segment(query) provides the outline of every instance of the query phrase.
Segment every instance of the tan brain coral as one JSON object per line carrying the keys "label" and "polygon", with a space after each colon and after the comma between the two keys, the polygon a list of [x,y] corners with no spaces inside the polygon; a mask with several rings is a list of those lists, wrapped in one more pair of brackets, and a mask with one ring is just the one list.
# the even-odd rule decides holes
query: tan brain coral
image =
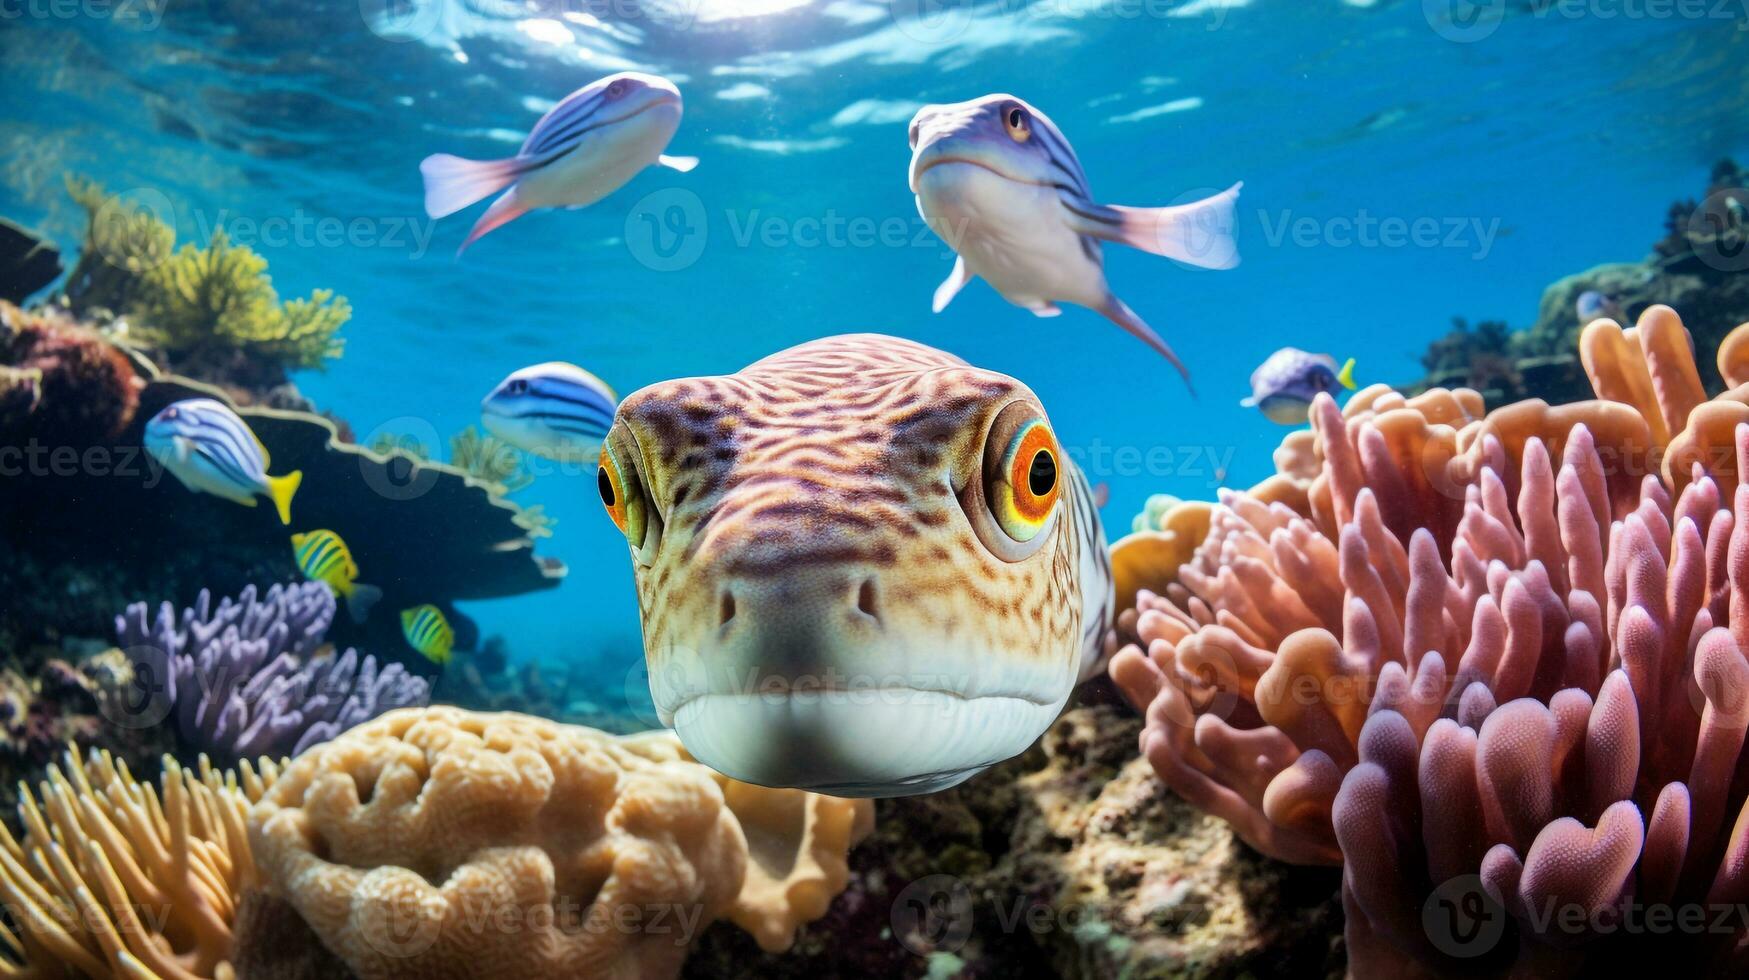
{"label": "tan brain coral", "polygon": [[526,716],[435,707],[391,712],[299,757],[250,816],[251,838],[271,888],[288,899],[324,943],[360,977],[667,977],[675,974],[704,925],[726,915],[750,930],[767,949],[787,949],[797,925],[819,915],[848,878],[844,853],[873,823],[868,805],[736,784],[691,761],[671,738],[659,733],[621,738]]}

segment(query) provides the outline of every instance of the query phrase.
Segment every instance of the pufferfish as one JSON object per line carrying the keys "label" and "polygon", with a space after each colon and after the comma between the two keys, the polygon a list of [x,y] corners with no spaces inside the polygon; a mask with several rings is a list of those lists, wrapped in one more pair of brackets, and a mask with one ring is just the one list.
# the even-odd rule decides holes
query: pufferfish
{"label": "pufferfish", "polygon": [[641,389],[621,402],[602,450],[598,487],[603,504],[630,544],[654,704],[694,757],[742,782],[858,797],[913,795],[946,788],[1026,749],[1056,718],[1078,680],[1098,671],[1102,637],[1112,615],[1114,582],[1089,482],[1065,452],[1038,398],[1023,383],[918,343],[859,333],[819,340],[774,354],[732,375],[672,380]]}

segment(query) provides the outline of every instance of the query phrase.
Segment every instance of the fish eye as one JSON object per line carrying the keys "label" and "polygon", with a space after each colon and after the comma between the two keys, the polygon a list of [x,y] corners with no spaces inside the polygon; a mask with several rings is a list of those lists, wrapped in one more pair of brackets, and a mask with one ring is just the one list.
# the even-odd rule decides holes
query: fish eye
{"label": "fish eye", "polygon": [[606,90],[606,94],[610,97],[618,97],[624,94],[627,84],[625,80],[621,79],[610,83]]}
{"label": "fish eye", "polygon": [[980,538],[991,551],[1004,560],[1021,561],[1043,545],[1059,500],[1064,477],[1061,449],[1046,419],[1034,404],[1017,401],[1000,411],[986,438],[976,501],[968,502],[967,511]]}
{"label": "fish eye", "polygon": [[1019,106],[1015,105],[1009,107],[1004,114],[1004,122],[1008,135],[1017,142],[1024,142],[1030,138],[1030,124],[1025,110]]}
{"label": "fish eye", "polygon": [[626,537],[636,558],[647,566],[653,559],[655,545],[659,538],[659,521],[655,520],[638,471],[625,447],[616,447],[611,437],[602,447],[597,476],[598,493],[609,516]]}
{"label": "fish eye", "polygon": [[513,395],[519,395],[525,393],[528,388],[528,382],[524,379],[512,379],[507,386],[508,392]]}

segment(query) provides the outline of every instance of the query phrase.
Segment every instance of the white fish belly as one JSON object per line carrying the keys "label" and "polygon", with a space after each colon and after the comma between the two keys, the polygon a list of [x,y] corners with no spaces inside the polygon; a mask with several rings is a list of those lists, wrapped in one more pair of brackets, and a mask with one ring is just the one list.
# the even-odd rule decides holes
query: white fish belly
{"label": "white fish belly", "polygon": [[963,258],[970,272],[984,279],[1008,301],[1029,309],[1049,303],[1066,302],[1097,307],[1108,293],[1102,266],[1083,251],[1080,235],[1070,228],[1056,189],[1012,181],[982,167],[967,163],[946,163],[930,168],[919,178],[919,207],[931,224]]}
{"label": "white fish belly", "polygon": [[520,179],[516,186],[517,199],[527,207],[579,207],[593,204],[624,186],[642,169],[657,162],[678,128],[680,113],[676,106],[658,105],[628,119],[593,130],[581,137],[571,151]]}
{"label": "white fish belly", "polygon": [[258,486],[247,486],[238,484],[199,455],[192,454],[170,467],[173,474],[189,489],[214,495],[246,505],[253,505],[255,496],[267,492],[265,480]]}

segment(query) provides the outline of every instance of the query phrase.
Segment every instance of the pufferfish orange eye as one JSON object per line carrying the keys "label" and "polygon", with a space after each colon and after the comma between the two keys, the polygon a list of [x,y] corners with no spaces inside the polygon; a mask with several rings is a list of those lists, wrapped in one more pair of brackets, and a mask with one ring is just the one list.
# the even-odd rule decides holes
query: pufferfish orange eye
{"label": "pufferfish orange eye", "polygon": [[644,493],[635,468],[622,463],[611,444],[605,444],[601,451],[598,472],[598,491],[610,517],[635,550],[644,547],[647,528],[647,513]]}
{"label": "pufferfish orange eye", "polygon": [[1005,110],[1003,117],[1005,128],[1009,136],[1017,142],[1026,142],[1030,137],[1031,133],[1029,120],[1026,111],[1018,106],[1011,106]]}
{"label": "pufferfish orange eye", "polygon": [[985,496],[992,516],[1004,533],[1017,542],[1030,542],[1047,526],[1059,499],[1062,480],[1060,448],[1047,422],[1028,406],[1018,403],[1002,413],[986,447]]}

